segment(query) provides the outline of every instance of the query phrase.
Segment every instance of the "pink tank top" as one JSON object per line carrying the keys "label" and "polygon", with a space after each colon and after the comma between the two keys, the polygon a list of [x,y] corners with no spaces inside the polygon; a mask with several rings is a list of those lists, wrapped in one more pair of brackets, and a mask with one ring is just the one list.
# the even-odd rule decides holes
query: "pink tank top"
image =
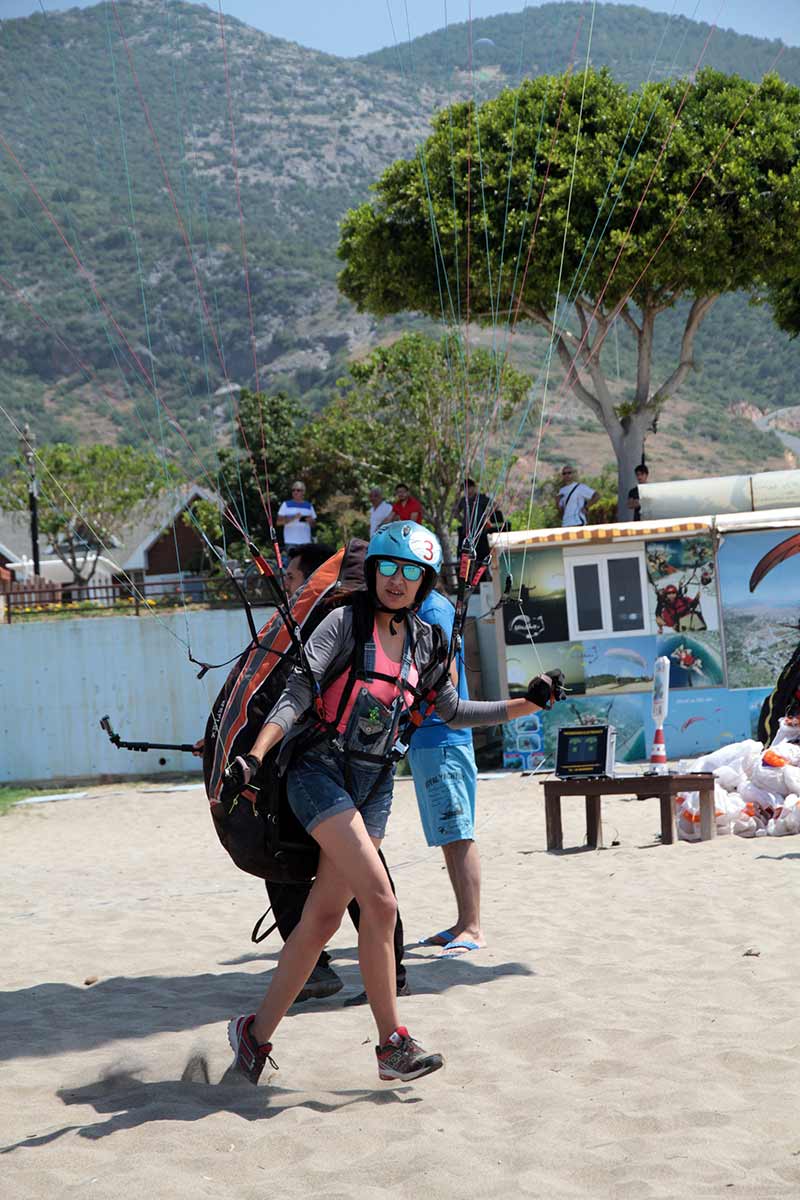
{"label": "pink tank top", "polygon": [[[389,707],[400,692],[397,683],[390,683],[381,679],[372,679],[366,680],[356,679],[337,727],[337,732],[344,732],[354,703],[362,687],[366,688],[374,697]],[[349,667],[325,691],[322,698],[325,720],[334,721],[349,674]],[[375,648],[375,661],[374,670],[379,673],[399,677],[401,668],[401,661],[391,660],[385,652],[381,644],[376,623],[372,635]],[[412,662],[407,681],[411,687],[416,687],[419,678],[416,666]],[[404,688],[404,702],[409,707],[413,701],[413,693]]]}

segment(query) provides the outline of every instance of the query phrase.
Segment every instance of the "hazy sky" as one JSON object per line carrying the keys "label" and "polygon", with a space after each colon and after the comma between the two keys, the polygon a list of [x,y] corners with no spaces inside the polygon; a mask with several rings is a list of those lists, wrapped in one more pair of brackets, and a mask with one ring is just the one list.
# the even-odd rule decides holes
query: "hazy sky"
{"label": "hazy sky", "polygon": [[[545,0],[470,0],[425,0],[290,0],[223,0],[223,11],[269,33],[338,55],[358,55],[393,43],[392,20],[399,39],[407,37],[406,10],[412,37],[445,25],[445,14],[449,23],[467,20],[471,9],[473,18],[536,7]],[[640,6],[657,12],[676,13],[752,35],[782,39],[790,45],[800,45],[800,0],[639,0]],[[0,18],[30,15],[44,7],[47,12],[72,7],[61,0],[0,0]],[[87,7],[89,0],[77,0],[81,7]],[[216,10],[217,1],[208,4]]]}
{"label": "hazy sky", "polygon": [[796,584],[798,576],[798,558],[790,559],[776,566],[758,585],[754,595],[749,592],[749,580],[754,568],[764,554],[786,539],[791,531],[787,530],[735,534],[726,537],[719,553],[720,584],[725,605],[732,607],[751,607],[755,604],[762,604],[768,607],[796,606]]}

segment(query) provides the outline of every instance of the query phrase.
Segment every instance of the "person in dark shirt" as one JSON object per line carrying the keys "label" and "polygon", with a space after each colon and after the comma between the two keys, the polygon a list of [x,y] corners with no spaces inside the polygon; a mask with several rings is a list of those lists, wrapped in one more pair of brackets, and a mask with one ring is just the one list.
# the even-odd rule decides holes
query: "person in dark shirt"
{"label": "person in dark shirt", "polygon": [[641,502],[639,496],[639,486],[648,482],[649,474],[649,470],[646,464],[642,463],[635,468],[635,473],[637,481],[637,485],[631,488],[628,493],[627,506],[628,510],[632,512],[632,520],[641,520]]}
{"label": "person in dark shirt", "polygon": [[[479,531],[475,542],[476,556],[479,562],[489,557],[490,550],[488,534],[501,531],[507,526],[502,513],[496,505],[492,505],[489,498],[486,494],[479,492],[477,484],[471,478],[466,481],[466,496],[461,496],[452,513],[459,520],[458,543],[460,552],[468,532]],[[487,574],[487,581],[492,577]]]}

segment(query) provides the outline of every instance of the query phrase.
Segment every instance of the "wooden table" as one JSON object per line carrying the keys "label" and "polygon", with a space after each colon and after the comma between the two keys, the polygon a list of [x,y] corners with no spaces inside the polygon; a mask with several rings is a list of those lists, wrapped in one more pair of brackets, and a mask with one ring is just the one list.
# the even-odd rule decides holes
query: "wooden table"
{"label": "wooden table", "polygon": [[561,815],[561,801],[563,796],[584,796],[586,813],[586,840],[588,845],[595,848],[602,843],[601,797],[605,795],[632,795],[641,800],[655,798],[660,800],[662,843],[672,844],[676,837],[674,798],[679,792],[698,791],[700,800],[700,824],[701,840],[709,840],[715,836],[714,777],[711,773],[648,775],[563,779],[544,781],[547,851],[564,849]]}

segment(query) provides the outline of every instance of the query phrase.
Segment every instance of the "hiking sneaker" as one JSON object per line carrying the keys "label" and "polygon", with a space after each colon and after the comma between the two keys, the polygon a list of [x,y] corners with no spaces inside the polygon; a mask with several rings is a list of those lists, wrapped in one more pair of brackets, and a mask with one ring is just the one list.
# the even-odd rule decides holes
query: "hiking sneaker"
{"label": "hiking sneaker", "polygon": [[411,1037],[405,1027],[398,1027],[383,1046],[376,1046],[376,1052],[378,1063],[379,1079],[387,1081],[394,1080],[409,1081],[433,1072],[444,1066],[443,1056],[436,1054],[428,1054]]}
{"label": "hiking sneaker", "polygon": [[309,999],[319,999],[328,997],[335,994],[343,988],[343,981],[329,965],[322,963],[318,963],[313,970],[294,1002],[299,1003]]}
{"label": "hiking sneaker", "polygon": [[258,1045],[252,1033],[253,1014],[239,1016],[228,1023],[228,1037],[235,1056],[232,1066],[252,1083],[256,1085],[267,1062],[277,1071],[278,1067],[270,1055],[272,1043]]}

